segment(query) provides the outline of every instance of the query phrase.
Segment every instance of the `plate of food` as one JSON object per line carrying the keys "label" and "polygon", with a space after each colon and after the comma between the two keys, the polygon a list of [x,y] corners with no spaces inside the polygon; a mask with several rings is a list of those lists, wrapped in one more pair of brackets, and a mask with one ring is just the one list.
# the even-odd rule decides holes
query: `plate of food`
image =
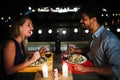
{"label": "plate of food", "polygon": [[38,60],[30,65],[31,66],[40,66],[45,63],[47,62],[47,58],[42,56],[38,59]]}
{"label": "plate of food", "polygon": [[73,64],[82,64],[86,62],[87,60],[88,59],[84,56],[80,54],[68,54],[66,61],[67,62]]}

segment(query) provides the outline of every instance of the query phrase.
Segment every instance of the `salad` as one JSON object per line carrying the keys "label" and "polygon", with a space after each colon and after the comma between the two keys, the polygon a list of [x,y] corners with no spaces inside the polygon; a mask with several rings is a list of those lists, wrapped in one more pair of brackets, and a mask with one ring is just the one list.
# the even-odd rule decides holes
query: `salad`
{"label": "salad", "polygon": [[78,54],[68,54],[68,59],[66,61],[70,63],[77,64],[81,64],[87,61],[87,58],[85,56]]}

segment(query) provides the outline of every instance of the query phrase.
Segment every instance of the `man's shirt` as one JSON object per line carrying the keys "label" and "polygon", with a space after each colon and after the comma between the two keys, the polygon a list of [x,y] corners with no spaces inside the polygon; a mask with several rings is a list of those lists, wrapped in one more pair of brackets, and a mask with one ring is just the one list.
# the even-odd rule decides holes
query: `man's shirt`
{"label": "man's shirt", "polygon": [[112,66],[113,71],[117,77],[120,77],[120,41],[117,36],[108,30],[102,25],[93,35],[92,33],[92,37],[93,39],[90,46],[91,51],[90,56],[90,58],[93,62],[96,67],[103,67]]}

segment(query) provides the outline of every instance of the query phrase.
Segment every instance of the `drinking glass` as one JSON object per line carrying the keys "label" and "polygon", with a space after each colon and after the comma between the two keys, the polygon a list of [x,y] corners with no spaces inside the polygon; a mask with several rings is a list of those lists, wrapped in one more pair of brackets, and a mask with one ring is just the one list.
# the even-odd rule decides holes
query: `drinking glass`
{"label": "drinking glass", "polygon": [[48,59],[49,58],[51,57],[51,52],[46,52],[45,55]]}

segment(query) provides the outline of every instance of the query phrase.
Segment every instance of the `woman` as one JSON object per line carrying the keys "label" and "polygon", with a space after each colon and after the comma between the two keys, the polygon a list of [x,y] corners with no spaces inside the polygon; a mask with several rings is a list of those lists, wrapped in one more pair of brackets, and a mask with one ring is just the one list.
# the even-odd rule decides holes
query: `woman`
{"label": "woman", "polygon": [[[25,48],[23,43],[27,38],[31,36],[31,33],[34,28],[33,27],[32,21],[29,17],[25,16],[20,17],[22,18],[17,19],[14,23],[11,35],[9,39],[8,38],[6,42],[5,40],[4,46],[2,48],[2,58],[1,56],[2,62],[1,60],[2,68],[1,67],[2,71],[0,69],[0,72],[3,74],[1,75],[0,76],[1,79],[0,80],[10,80],[14,80],[15,75],[19,70],[28,66],[32,63],[36,61],[40,56],[40,53],[44,52],[46,50],[43,46],[39,51],[33,52],[29,52],[25,51]],[[34,54],[33,55],[29,60],[25,61],[27,54],[29,54],[30,53]]]}

